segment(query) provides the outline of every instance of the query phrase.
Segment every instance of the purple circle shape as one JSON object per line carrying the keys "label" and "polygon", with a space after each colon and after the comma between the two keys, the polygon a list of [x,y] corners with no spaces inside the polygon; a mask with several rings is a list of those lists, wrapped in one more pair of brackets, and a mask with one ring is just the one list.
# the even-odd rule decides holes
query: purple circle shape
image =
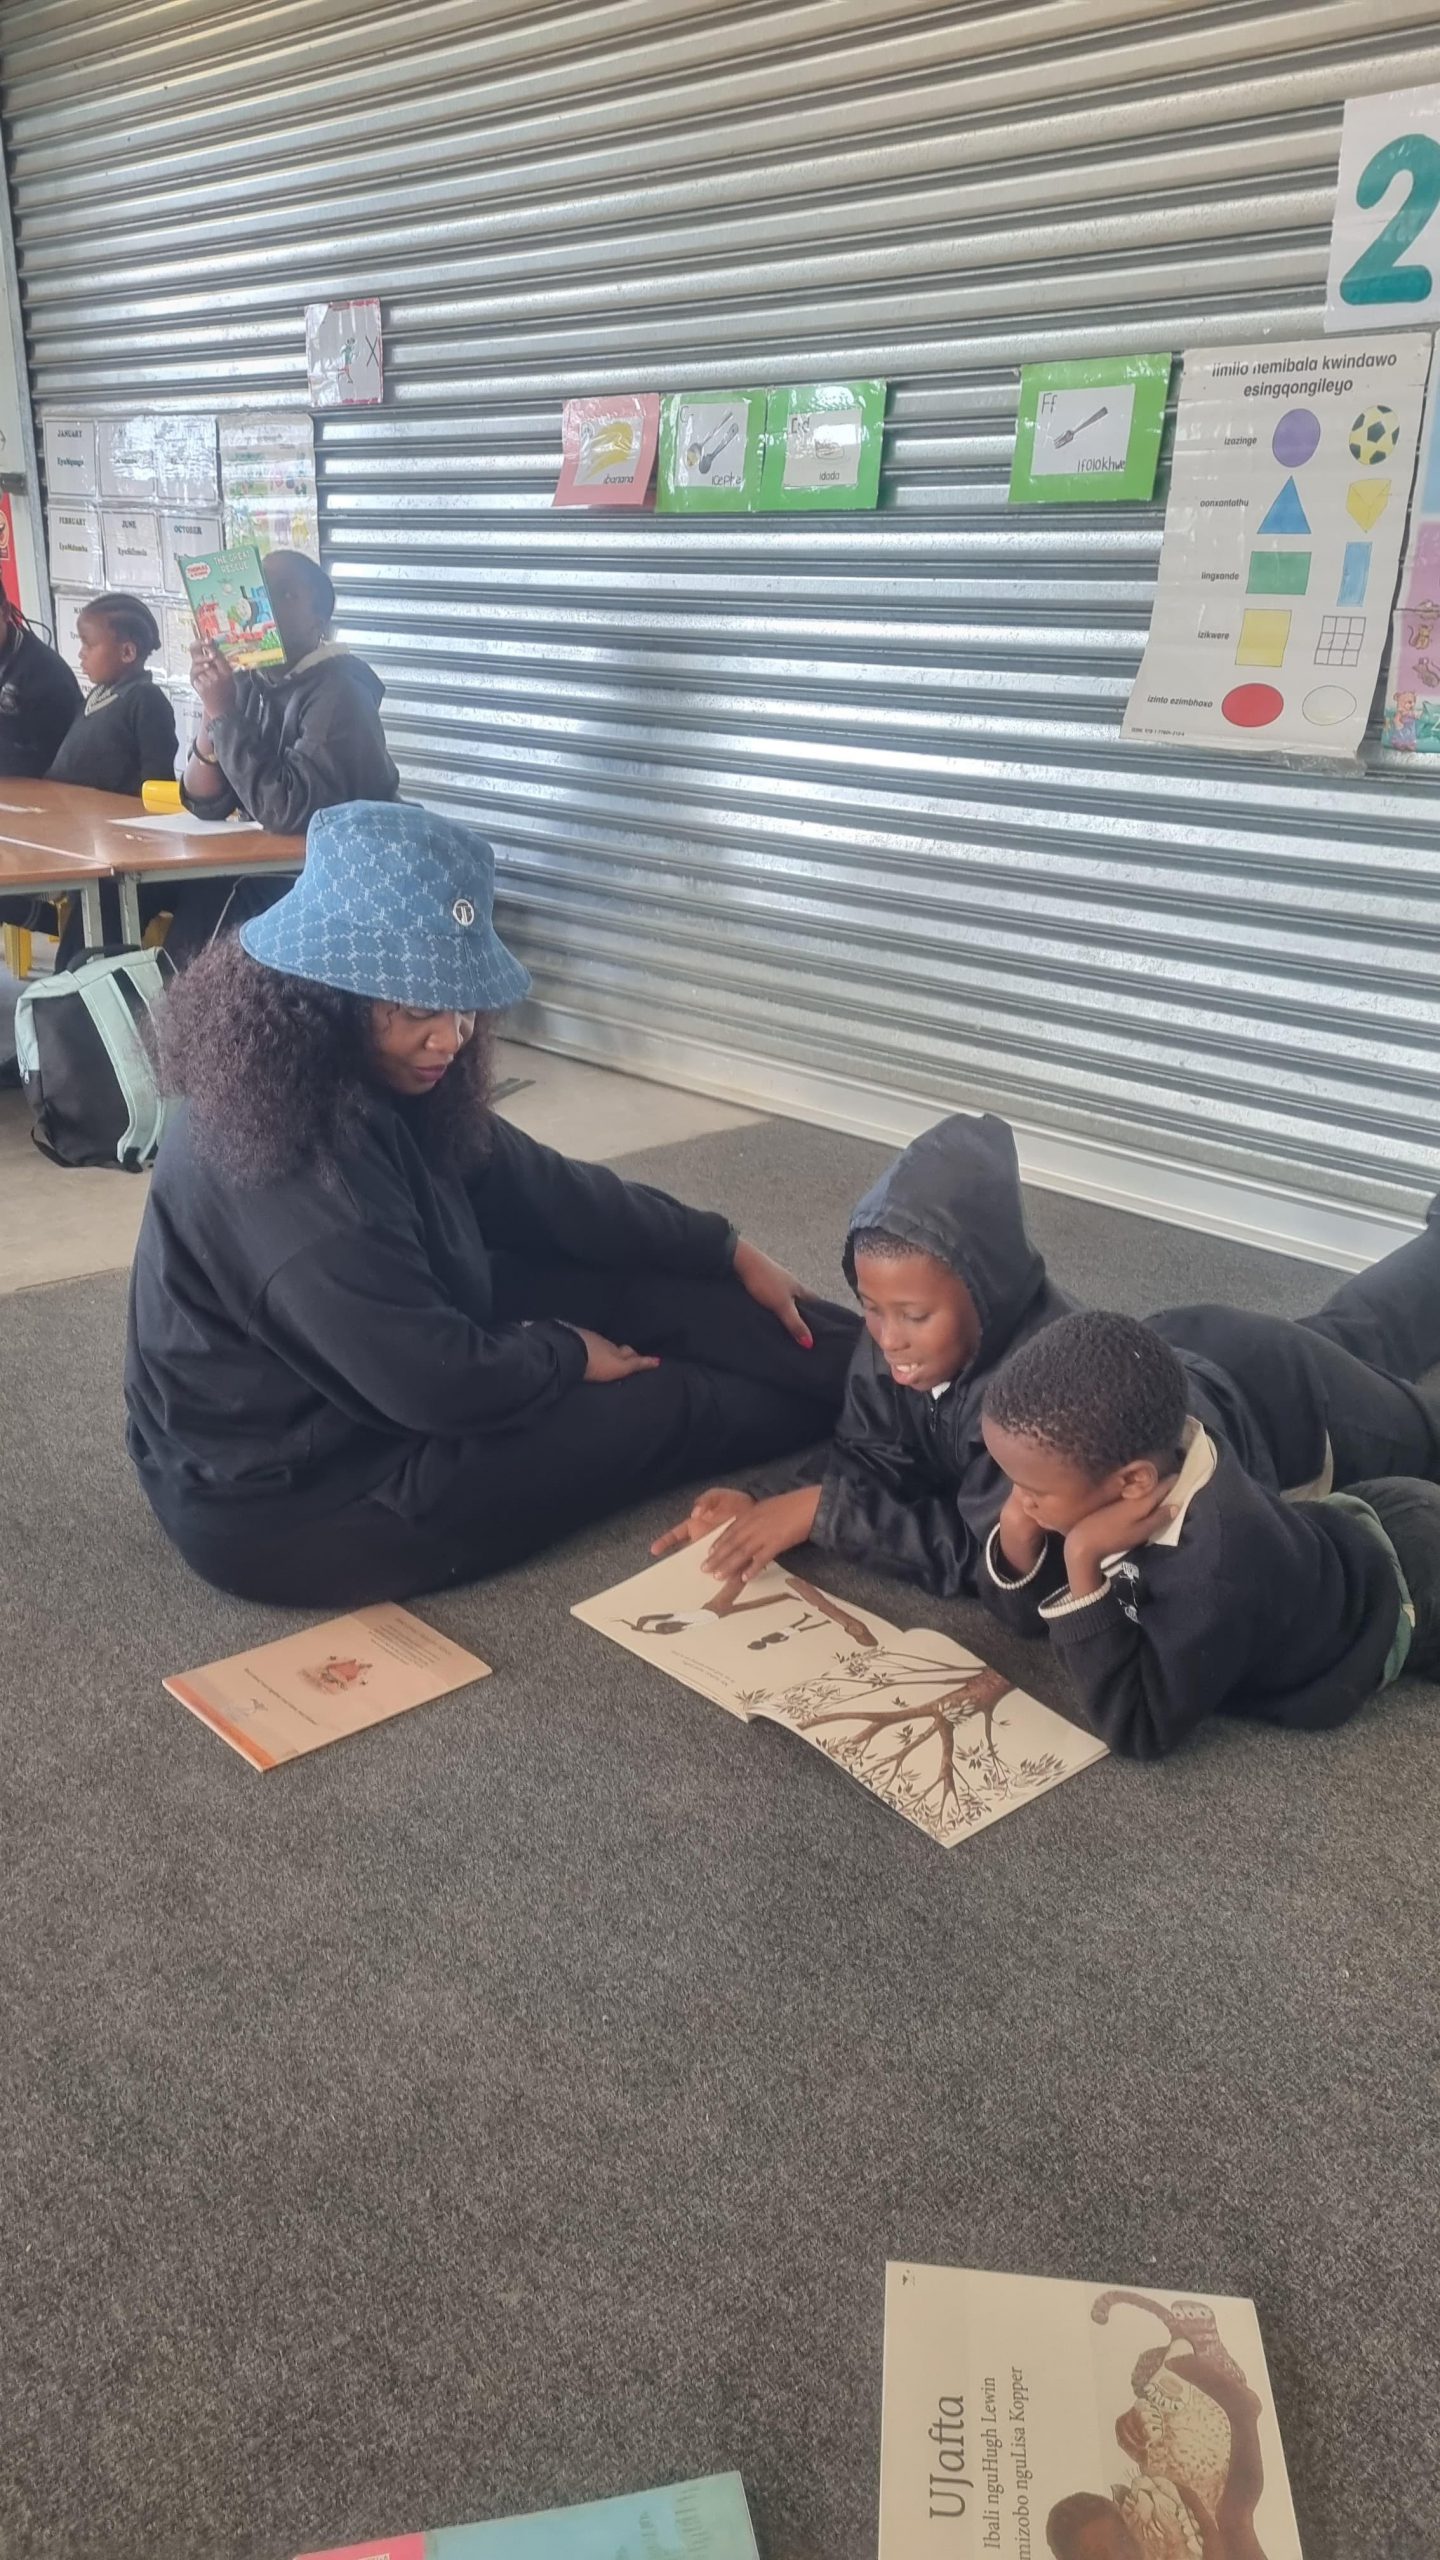
{"label": "purple circle shape", "polygon": [[1275,460],[1290,469],[1302,465],[1313,456],[1320,442],[1321,426],[1318,417],[1310,409],[1298,408],[1286,412],[1277,423],[1272,440],[1272,450]]}

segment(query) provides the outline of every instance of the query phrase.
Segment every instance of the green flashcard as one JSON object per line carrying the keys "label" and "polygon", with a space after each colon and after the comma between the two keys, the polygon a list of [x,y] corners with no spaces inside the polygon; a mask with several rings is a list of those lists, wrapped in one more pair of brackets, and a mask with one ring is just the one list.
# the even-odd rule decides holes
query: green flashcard
{"label": "green flashcard", "polygon": [[754,509],[759,493],[767,393],[762,389],[670,394],[665,397],[661,412],[657,506],[659,512],[742,512]]}
{"label": "green flashcard", "polygon": [[760,504],[763,510],[874,509],[878,500],[887,385],[880,380],[856,380],[776,389],[769,396]]}
{"label": "green flashcard", "polygon": [[1065,502],[1148,499],[1153,493],[1173,357],[1162,353],[1057,362],[1023,367],[1009,498],[1012,503]]}

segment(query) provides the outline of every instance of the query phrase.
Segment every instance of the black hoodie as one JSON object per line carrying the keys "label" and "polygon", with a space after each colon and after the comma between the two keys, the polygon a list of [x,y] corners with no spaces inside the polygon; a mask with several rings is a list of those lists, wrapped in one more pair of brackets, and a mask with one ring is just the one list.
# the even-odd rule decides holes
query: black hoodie
{"label": "black hoodie", "polygon": [[[973,1298],[981,1330],[976,1360],[942,1395],[898,1387],[869,1335],[862,1336],[852,1361],[844,1410],[826,1465],[813,1535],[818,1543],[949,1596],[977,1590],[984,1548],[1009,1488],[982,1441],[981,1407],[990,1376],[1008,1352],[1077,1304],[1052,1283],[1025,1227],[1014,1136],[1002,1119],[959,1115],[940,1122],[911,1145],[862,1199],[851,1221],[843,1265],[854,1288],[853,1237],[874,1228],[910,1243],[960,1276]],[[1234,1451],[1242,1464],[1263,1486],[1298,1485],[1319,1474],[1324,1454],[1324,1425],[1309,1397],[1297,1455],[1287,1446],[1280,1476],[1266,1422],[1232,1376],[1176,1342],[1189,1377],[1190,1411]]]}
{"label": "black hoodie", "polygon": [[183,792],[187,808],[200,819],[220,820],[240,811],[273,833],[300,835],[317,811],[352,800],[394,801],[399,793],[399,775],[387,749],[379,709],[385,688],[371,667],[338,644],[325,643],[291,669],[245,672],[237,676],[234,709],[210,722],[213,749],[227,788],[216,796],[200,800]]}
{"label": "black hoodie", "polygon": [[43,777],[83,704],[83,695],[75,676],[56,651],[27,628],[17,625],[0,650],[0,778]]}

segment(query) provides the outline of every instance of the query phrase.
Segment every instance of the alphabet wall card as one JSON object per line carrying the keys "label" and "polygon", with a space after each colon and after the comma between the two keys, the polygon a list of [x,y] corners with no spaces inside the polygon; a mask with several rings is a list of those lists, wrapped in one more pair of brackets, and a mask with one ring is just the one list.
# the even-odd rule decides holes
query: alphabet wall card
{"label": "alphabet wall card", "polygon": [[1009,497],[1012,503],[1082,503],[1148,499],[1153,494],[1173,357],[1168,353],[1141,354],[1030,365],[1023,367]]}
{"label": "alphabet wall card", "polygon": [[378,1604],[164,1681],[162,1686],[261,1772],[488,1676],[490,1667],[396,1604]]}
{"label": "alphabet wall card", "polygon": [[759,503],[762,510],[795,511],[874,508],[878,501],[887,385],[872,379],[779,388],[769,393]]}
{"label": "alphabet wall card", "polygon": [[106,585],[115,590],[155,594],[162,589],[164,580],[159,519],[153,511],[144,509],[131,510],[108,507],[103,512],[103,548]]}
{"label": "alphabet wall card", "polygon": [[42,433],[47,493],[52,502],[92,499],[99,495],[96,421],[92,419],[51,413],[44,417]]}
{"label": "alphabet wall card", "polygon": [[163,589],[167,595],[184,596],[186,591],[180,565],[182,561],[221,548],[222,526],[219,512],[184,514],[163,514],[160,519],[160,533]]}
{"label": "alphabet wall card", "polygon": [[1337,332],[1410,324],[1433,326],[1440,321],[1440,85],[1349,100],[1345,105],[1327,284],[1325,329]]}
{"label": "alphabet wall card", "polygon": [[1138,2560],[1189,2560],[1245,2552],[1269,2560],[1303,2560],[1255,2304],[1147,2279],[1140,2288],[892,2262],[886,2272],[879,2560],[910,2560],[932,2551],[946,2560],[1082,2560],[1082,2555],[1133,2553]]}
{"label": "alphabet wall card", "polygon": [[903,1632],[876,1615],[839,1601],[778,1565],[745,1582],[720,1583],[703,1569],[712,1540],[677,1553],[571,1613],[744,1722],[763,1715],[798,1735],[941,1846],[952,1846],[1105,1756],[1104,1745],[1024,1693],[952,1639],[929,1630]]}
{"label": "alphabet wall card", "polygon": [[1398,608],[1394,617],[1382,743],[1402,753],[1440,754],[1440,369],[1432,369],[1421,455],[1412,507],[1407,552],[1401,575]]}
{"label": "alphabet wall card", "polygon": [[1389,623],[1418,445],[1432,341],[1416,335],[1202,350],[1185,357],[1151,632],[1122,725],[1127,739],[1245,753],[1281,750],[1308,758],[1354,756],[1360,745],[1375,692]]}
{"label": "alphabet wall card", "polygon": [[562,421],[562,464],[551,504],[558,506],[644,508],[649,502],[659,440],[660,397],[652,392],[576,398],[564,402]]}
{"label": "alphabet wall card", "polygon": [[669,394],[662,402],[657,506],[661,513],[742,512],[754,510],[759,494],[768,394],[762,389]]}
{"label": "alphabet wall card", "polygon": [[46,509],[51,581],[55,586],[82,589],[93,596],[105,583],[101,521],[98,509],[85,506],[51,506]]}
{"label": "alphabet wall card", "polygon": [[375,298],[306,305],[305,314],[307,373],[312,407],[321,410],[345,406],[379,404],[383,395],[383,354],[380,303]]}

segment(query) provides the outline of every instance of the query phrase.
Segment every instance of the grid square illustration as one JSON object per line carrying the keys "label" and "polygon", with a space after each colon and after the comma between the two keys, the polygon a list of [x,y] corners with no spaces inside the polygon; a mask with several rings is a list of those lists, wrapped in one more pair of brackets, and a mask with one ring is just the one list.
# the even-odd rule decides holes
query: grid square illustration
{"label": "grid square illustration", "polygon": [[1314,655],[1315,665],[1353,667],[1359,663],[1363,648],[1366,620],[1365,616],[1334,614],[1322,617]]}

